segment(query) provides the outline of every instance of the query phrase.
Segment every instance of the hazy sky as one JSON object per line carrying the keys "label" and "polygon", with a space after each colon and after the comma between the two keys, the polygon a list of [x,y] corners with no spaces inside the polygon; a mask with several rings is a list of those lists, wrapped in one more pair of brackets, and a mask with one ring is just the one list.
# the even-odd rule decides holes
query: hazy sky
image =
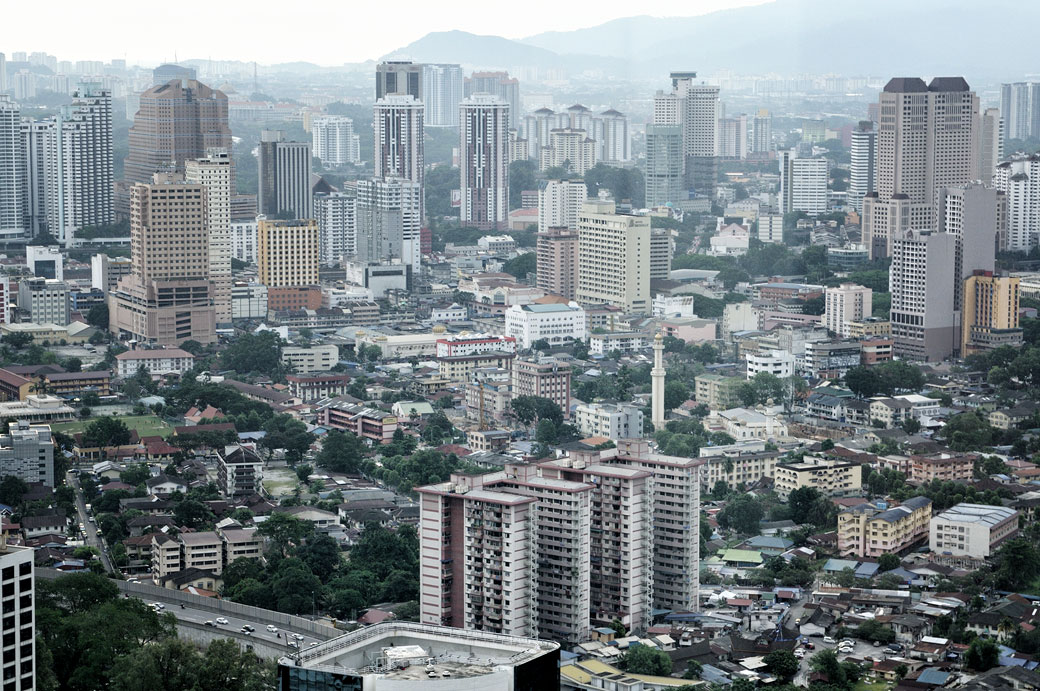
{"label": "hazy sky", "polygon": [[0,53],[43,51],[57,56],[59,60],[126,58],[130,63],[149,64],[167,60],[193,58],[256,60],[262,64],[301,60],[327,65],[376,59],[433,31],[457,30],[519,38],[549,30],[568,30],[596,25],[616,18],[640,14],[659,16],[692,16],[730,7],[759,4],[767,0],[647,0],[637,3],[605,0],[593,3],[533,0],[505,3],[495,0],[390,0],[275,1],[271,0],[177,0],[161,3],[124,0],[102,0],[95,2],[59,0],[46,8],[58,16],[45,20],[38,5],[28,2],[9,2],[0,31]]}

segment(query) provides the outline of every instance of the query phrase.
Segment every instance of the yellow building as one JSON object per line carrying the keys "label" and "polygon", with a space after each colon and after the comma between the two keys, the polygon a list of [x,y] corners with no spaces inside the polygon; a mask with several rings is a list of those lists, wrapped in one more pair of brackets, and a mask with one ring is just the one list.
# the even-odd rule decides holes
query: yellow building
{"label": "yellow building", "polygon": [[319,284],[319,232],[317,223],[314,219],[294,220],[282,220],[259,218],[257,240],[259,282],[270,288],[277,287],[315,285]]}
{"label": "yellow building", "polygon": [[996,348],[1005,345],[1019,346],[1024,340],[1019,325],[1019,277],[996,276],[989,272],[978,271],[965,280],[962,320],[961,351],[962,356]]}
{"label": "yellow building", "polygon": [[726,410],[741,406],[741,401],[739,395],[740,386],[745,382],[741,377],[730,377],[714,374],[700,374],[695,379],[695,393],[694,400],[698,403],[706,405],[710,410]]}
{"label": "yellow building", "polygon": [[891,335],[891,323],[888,319],[874,318],[867,318],[867,319],[848,321],[849,339],[854,340],[862,340],[870,338],[889,338]]}
{"label": "yellow building", "polygon": [[838,547],[840,556],[877,557],[887,553],[901,553],[928,538],[931,515],[932,501],[926,497],[913,497],[895,508],[884,510],[867,503],[845,509],[838,514]]}
{"label": "yellow building", "polygon": [[862,470],[859,465],[848,462],[810,456],[806,456],[800,461],[780,463],[776,465],[774,477],[774,486],[776,494],[785,502],[792,491],[806,487],[814,487],[826,496],[853,496],[861,494],[862,478]]}

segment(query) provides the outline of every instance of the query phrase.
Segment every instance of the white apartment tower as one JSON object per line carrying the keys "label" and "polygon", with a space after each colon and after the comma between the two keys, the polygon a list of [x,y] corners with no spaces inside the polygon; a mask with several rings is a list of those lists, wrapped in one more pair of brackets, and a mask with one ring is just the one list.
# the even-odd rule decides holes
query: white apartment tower
{"label": "white apartment tower", "polygon": [[957,250],[957,237],[950,233],[937,233],[933,231],[902,231],[892,242],[892,258],[889,281],[891,297],[890,318],[895,354],[906,359],[921,361],[940,361],[952,355],[957,337],[951,267],[955,266]]}
{"label": "white apartment tower", "polygon": [[850,322],[858,321],[870,317],[872,313],[872,289],[852,283],[843,283],[838,286],[825,288],[825,301],[824,324],[828,331],[835,333],[844,338],[848,338],[850,334]]}
{"label": "white apartment tower", "polygon": [[419,184],[409,180],[398,178],[358,180],[355,217],[356,237],[356,256],[359,261],[380,263],[396,261],[417,266],[420,260],[420,204],[421,190]]}
{"label": "white apartment tower", "polygon": [[583,205],[578,221],[579,241],[579,272],[576,300],[583,306],[607,304],[621,308],[625,313],[649,314],[651,306],[649,286],[650,280],[651,229],[649,217],[616,214],[614,201],[590,200]]}
{"label": "white apartment tower", "polygon": [[484,230],[505,228],[508,220],[509,183],[508,178],[508,153],[509,103],[497,97],[482,93],[476,93],[460,102],[460,179],[461,201],[460,221],[463,226],[472,226]]}
{"label": "white apartment tower", "polygon": [[1023,139],[1040,134],[1040,83],[1019,82],[1001,84],[1000,107],[1000,113],[1004,121],[1007,137],[1011,139]]}
{"label": "white apartment tower", "polygon": [[33,548],[9,545],[5,533],[0,539],[0,586],[2,593],[4,623],[4,644],[0,653],[0,666],[4,680],[4,689],[11,691],[30,691],[36,688],[34,569],[34,552]]}
{"label": "white apartment tower", "polygon": [[545,232],[552,228],[565,228],[576,230],[580,211],[587,197],[587,189],[585,183],[579,180],[543,180],[539,183],[538,208],[538,232]]}
{"label": "white apartment tower", "polygon": [[593,138],[597,141],[599,148],[597,159],[606,163],[623,163],[631,160],[631,144],[628,119],[623,113],[613,109],[609,109],[594,119],[598,124],[596,129],[599,130]]}
{"label": "white apartment tower", "polygon": [[314,199],[315,213],[319,228],[320,259],[322,264],[331,265],[342,261],[345,256],[353,256],[357,254],[356,198],[354,194],[335,193],[327,195],[316,195]]}
{"label": "white apartment tower", "polygon": [[324,166],[339,166],[359,163],[361,160],[359,136],[355,133],[352,119],[344,116],[328,116],[314,119],[311,125],[313,155],[319,158]]}
{"label": "white apartment tower", "polygon": [[[713,197],[717,186],[719,143],[720,90],[718,86],[695,82],[696,72],[672,72],[673,93],[682,99],[681,116],[685,161],[686,184],[699,195]],[[670,121],[661,123],[656,120],[656,100],[654,124],[675,124]]]}
{"label": "white apartment tower", "polygon": [[827,210],[828,160],[823,158],[797,158],[792,150],[779,153],[780,183],[779,199],[780,213],[784,214],[794,211],[801,211],[811,215],[824,214]]}
{"label": "white apartment tower", "polygon": [[962,77],[938,77],[927,84],[919,78],[894,78],[887,83],[879,97],[879,121],[877,137],[876,191],[865,196],[862,215],[863,241],[869,248],[871,259],[890,256],[892,239],[902,230],[934,228],[938,190],[971,182],[978,174],[979,99]]}
{"label": "white apartment tower", "polygon": [[217,324],[230,324],[232,320],[231,313],[231,265],[232,249],[231,226],[231,206],[233,167],[231,153],[223,149],[212,149],[205,158],[185,161],[185,182],[202,184],[206,189],[209,229],[209,246],[210,278],[213,284],[213,297]]}
{"label": "white apartment tower", "polygon": [[112,93],[98,84],[83,84],[74,92],[72,105],[64,109],[59,119],[61,126],[60,152],[62,190],[59,194],[64,206],[63,225],[58,228],[57,239],[67,246],[71,245],[76,228],[110,224],[114,221],[113,192],[114,179]]}
{"label": "white apartment tower", "polygon": [[1027,252],[1040,244],[1040,156],[1034,155],[1029,157],[1002,162],[996,166],[993,182],[995,187],[1006,195],[1007,213],[1007,228],[1005,246],[1008,251]]}
{"label": "white apartment tower", "polygon": [[589,137],[587,131],[583,129],[560,128],[550,131],[548,145],[540,147],[540,170],[546,170],[552,167],[562,167],[578,175],[583,175],[597,163],[597,143]]}
{"label": "white apartment tower", "polygon": [[20,133],[21,127],[19,106],[5,94],[0,94],[0,236],[7,238],[21,237],[25,234],[23,220],[25,181],[24,152]]}
{"label": "white apartment tower", "polygon": [[720,158],[741,159],[746,159],[748,151],[748,137],[747,116],[742,114],[732,118],[720,118],[719,123],[719,154]]}
{"label": "white apartment tower", "polygon": [[751,143],[750,147],[750,151],[756,153],[764,153],[772,150],[772,119],[770,113],[766,110],[760,110],[755,116],[752,122],[752,128],[750,139]]}
{"label": "white apartment tower", "polygon": [[850,159],[850,174],[847,197],[849,205],[858,212],[862,211],[864,197],[875,190],[876,134],[871,121],[861,121],[858,126],[851,134]]}
{"label": "white apartment tower", "polygon": [[464,95],[464,73],[460,64],[423,64],[423,87],[422,92],[426,110],[425,125],[432,127],[458,127],[458,106]]}
{"label": "white apartment tower", "polygon": [[420,222],[423,217],[424,205],[421,192],[424,184],[424,126],[425,108],[423,102],[409,95],[399,94],[388,94],[376,102],[374,109],[374,176],[379,179],[398,178],[416,183],[420,189]]}

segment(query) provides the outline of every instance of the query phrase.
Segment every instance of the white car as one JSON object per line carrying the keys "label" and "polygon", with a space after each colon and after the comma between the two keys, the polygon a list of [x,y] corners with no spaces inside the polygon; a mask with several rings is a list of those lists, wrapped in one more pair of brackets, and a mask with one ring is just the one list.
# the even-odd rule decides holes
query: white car
{"label": "white car", "polygon": [[298,648],[298,644],[295,640],[291,640],[287,643],[289,647]]}
{"label": "white car", "polygon": [[832,637],[828,636],[824,636],[822,641],[826,644],[835,644],[836,640]]}
{"label": "white car", "polygon": [[223,617],[219,617],[215,620],[217,624],[222,625],[226,625],[229,623],[228,619],[227,619]]}
{"label": "white car", "polygon": [[303,640],[304,636],[300,634],[296,633],[292,633],[291,635],[293,639],[299,640]]}
{"label": "white car", "polygon": [[268,632],[275,633],[279,631],[279,629],[273,625],[267,625],[266,629],[267,629]]}
{"label": "white car", "polygon": [[158,611],[165,609],[165,605],[163,603],[155,602],[156,603],[152,603],[152,607]]}

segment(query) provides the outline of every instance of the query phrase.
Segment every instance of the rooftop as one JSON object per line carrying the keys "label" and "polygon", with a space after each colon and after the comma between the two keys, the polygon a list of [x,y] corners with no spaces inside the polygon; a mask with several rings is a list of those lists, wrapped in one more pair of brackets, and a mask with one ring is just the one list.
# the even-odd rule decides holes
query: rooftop
{"label": "rooftop", "polygon": [[1017,512],[1013,509],[1006,507],[960,503],[940,513],[935,517],[954,522],[973,523],[983,523],[992,527],[1014,516]]}

